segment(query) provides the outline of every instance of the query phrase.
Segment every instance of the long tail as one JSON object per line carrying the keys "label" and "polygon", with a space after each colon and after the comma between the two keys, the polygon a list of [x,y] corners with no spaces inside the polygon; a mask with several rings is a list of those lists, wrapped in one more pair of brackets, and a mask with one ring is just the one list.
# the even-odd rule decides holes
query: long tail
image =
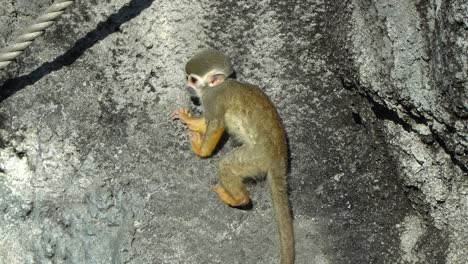
{"label": "long tail", "polygon": [[276,217],[279,235],[281,249],[280,253],[281,259],[280,264],[294,264],[294,238],[291,214],[288,197],[286,176],[287,172],[286,166],[276,166],[268,171],[267,180],[270,192],[272,198],[272,202]]}

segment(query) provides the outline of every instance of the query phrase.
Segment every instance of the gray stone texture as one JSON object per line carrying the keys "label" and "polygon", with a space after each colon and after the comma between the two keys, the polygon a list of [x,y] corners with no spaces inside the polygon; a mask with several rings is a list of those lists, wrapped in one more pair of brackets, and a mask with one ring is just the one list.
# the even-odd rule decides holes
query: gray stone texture
{"label": "gray stone texture", "polygon": [[[200,159],[190,152],[186,129],[168,117],[177,106],[186,106],[197,112],[184,81],[183,65],[199,49],[210,47],[222,50],[232,58],[238,80],[260,85],[277,106],[288,135],[290,154],[289,186],[296,239],[297,263],[443,263],[456,264],[468,262],[468,226],[467,123],[468,113],[467,58],[468,4],[463,0],[445,1],[354,0],[344,1],[211,1],[92,0],[75,2],[55,24],[0,75],[0,263],[278,263],[277,233],[269,196],[264,182],[248,183],[254,204],[252,210],[238,210],[223,205],[209,188],[216,180],[217,161],[237,144],[228,139],[212,159]],[[5,46],[51,4],[51,0],[0,0],[0,47]]]}

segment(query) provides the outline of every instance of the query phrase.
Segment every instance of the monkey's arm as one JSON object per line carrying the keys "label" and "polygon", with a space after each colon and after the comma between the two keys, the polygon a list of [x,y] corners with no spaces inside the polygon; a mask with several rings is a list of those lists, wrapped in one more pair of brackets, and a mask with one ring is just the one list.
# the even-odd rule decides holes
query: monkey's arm
{"label": "monkey's arm", "polygon": [[182,123],[186,124],[187,128],[192,131],[198,132],[204,134],[206,131],[206,123],[205,118],[201,117],[192,117],[192,114],[185,108],[180,107],[171,114],[171,118],[174,119],[179,119]]}
{"label": "monkey's arm", "polygon": [[210,156],[221,138],[224,131],[223,123],[217,120],[213,121],[207,122],[206,132],[203,134],[196,132],[191,131],[189,134],[192,150],[194,153],[201,157],[206,157]]}
{"label": "monkey's arm", "polygon": [[198,132],[204,134],[206,131],[206,127],[205,118],[201,117],[194,117],[187,119],[185,122],[189,130],[196,132]]}

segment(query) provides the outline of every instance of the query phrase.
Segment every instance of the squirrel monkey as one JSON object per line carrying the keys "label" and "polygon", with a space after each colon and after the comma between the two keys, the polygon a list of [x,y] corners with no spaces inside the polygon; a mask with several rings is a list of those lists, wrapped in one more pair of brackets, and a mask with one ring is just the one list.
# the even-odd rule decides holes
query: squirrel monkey
{"label": "squirrel monkey", "polygon": [[290,264],[294,262],[294,253],[293,230],[287,191],[287,148],[285,134],[280,118],[272,102],[257,86],[242,83],[227,78],[234,72],[229,58],[219,51],[208,49],[197,54],[187,62],[185,69],[187,77],[187,84],[196,91],[201,100],[203,108],[203,117],[193,117],[186,108],[179,108],[171,114],[172,119],[178,119],[188,127],[192,152],[202,157],[207,157],[211,155],[225,131],[243,144],[225,156],[219,163],[219,184],[212,187],[222,201],[231,207],[243,207],[250,204],[249,195],[243,183],[243,178],[256,176],[263,173],[267,173],[267,181],[277,221],[281,248],[281,264]]}

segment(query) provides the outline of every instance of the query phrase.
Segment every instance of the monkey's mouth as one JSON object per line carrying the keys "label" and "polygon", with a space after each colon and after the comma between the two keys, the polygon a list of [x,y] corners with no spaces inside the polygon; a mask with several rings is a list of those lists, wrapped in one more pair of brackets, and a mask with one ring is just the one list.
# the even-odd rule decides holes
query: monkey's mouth
{"label": "monkey's mouth", "polygon": [[191,96],[190,99],[194,105],[199,106],[201,105],[201,102],[199,97],[197,96]]}
{"label": "monkey's mouth", "polygon": [[187,90],[189,90],[190,99],[193,104],[197,106],[200,106],[201,105],[201,101],[199,96],[195,90],[191,87]]}

